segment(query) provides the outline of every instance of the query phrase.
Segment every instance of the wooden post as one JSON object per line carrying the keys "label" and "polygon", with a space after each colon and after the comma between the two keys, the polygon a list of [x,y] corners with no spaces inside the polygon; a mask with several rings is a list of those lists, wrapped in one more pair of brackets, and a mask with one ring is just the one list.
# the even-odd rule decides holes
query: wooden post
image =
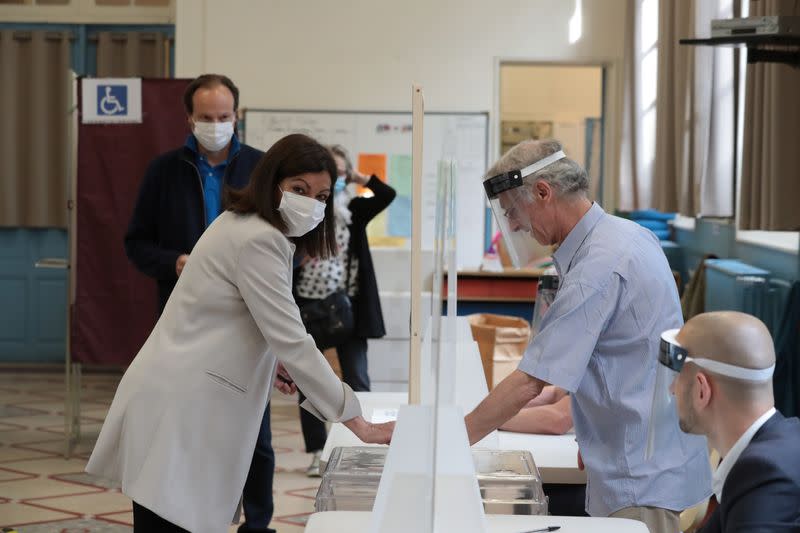
{"label": "wooden post", "polygon": [[419,404],[421,400],[421,299],[423,289],[421,265],[422,255],[422,181],[423,131],[424,103],[422,87],[418,85],[412,85],[412,226],[411,249],[411,283],[410,306],[410,341],[409,364],[409,404]]}

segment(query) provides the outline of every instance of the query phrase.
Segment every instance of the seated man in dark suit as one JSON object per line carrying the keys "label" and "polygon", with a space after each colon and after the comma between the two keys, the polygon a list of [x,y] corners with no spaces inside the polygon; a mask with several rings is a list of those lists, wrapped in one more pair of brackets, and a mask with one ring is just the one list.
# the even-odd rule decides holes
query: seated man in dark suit
{"label": "seated man in dark suit", "polygon": [[706,435],[710,444],[723,458],[713,477],[713,489],[719,503],[702,532],[777,532],[800,531],[800,419],[784,417],[774,409],[772,378],[775,361],[773,341],[765,325],[753,316],[736,312],[713,312],[694,316],[671,340],[667,331],[662,338],[662,343],[670,344],[668,351],[681,368],[671,387],[677,406],[681,428],[684,432]]}

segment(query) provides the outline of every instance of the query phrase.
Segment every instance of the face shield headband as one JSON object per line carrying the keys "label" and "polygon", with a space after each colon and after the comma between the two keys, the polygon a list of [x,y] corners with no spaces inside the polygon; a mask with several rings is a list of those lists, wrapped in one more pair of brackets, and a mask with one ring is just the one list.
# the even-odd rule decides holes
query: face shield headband
{"label": "face shield headband", "polygon": [[690,357],[687,350],[681,346],[676,339],[679,329],[672,329],[662,333],[659,358],[659,363],[679,373],[685,363],[691,362],[711,372],[735,379],[754,382],[760,382],[771,378],[774,372],[775,365],[762,369],[752,369],[738,366],[702,357]]}
{"label": "face shield headband", "polygon": [[558,151],[520,170],[515,170],[492,177],[484,181],[484,188],[488,199],[491,201],[495,199],[504,192],[522,186],[524,178],[533,174],[555,162],[566,157],[564,151]]}
{"label": "face shield headband", "polygon": [[687,362],[691,362],[709,371],[735,379],[753,382],[763,382],[772,376],[775,366],[763,369],[751,369],[729,364],[703,357],[692,357],[688,355],[688,350],[677,341],[678,329],[672,329],[662,333],[656,375],[646,446],[645,459],[649,460],[658,453],[665,453],[675,444],[672,440],[674,433],[673,427],[678,423],[674,399],[669,387]]}
{"label": "face shield headband", "polygon": [[505,247],[514,264],[518,268],[523,268],[536,258],[536,254],[541,251],[533,237],[529,208],[534,199],[530,187],[522,187],[525,178],[566,157],[563,151],[559,151],[519,170],[513,170],[490,178],[484,181],[484,188],[498,227],[502,233]]}

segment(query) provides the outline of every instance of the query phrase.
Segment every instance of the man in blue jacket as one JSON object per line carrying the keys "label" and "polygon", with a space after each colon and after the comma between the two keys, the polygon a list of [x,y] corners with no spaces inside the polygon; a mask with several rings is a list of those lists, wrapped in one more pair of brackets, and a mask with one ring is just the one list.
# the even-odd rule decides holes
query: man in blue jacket
{"label": "man in blue jacket", "polygon": [[149,165],[141,185],[135,208],[125,238],[125,247],[128,257],[140,271],[156,280],[158,285],[159,311],[163,310],[193,247],[205,229],[222,210],[222,192],[224,187],[241,188],[247,184],[251,172],[263,153],[240,142],[235,134],[236,114],[238,107],[238,89],[228,77],[208,73],[195,79],[188,86],[184,94],[184,104],[191,133],[182,147],[156,157]]}
{"label": "man in blue jacket", "polygon": [[679,371],[671,387],[677,405],[681,429],[688,433],[706,435],[710,444],[723,458],[713,477],[713,489],[719,504],[702,531],[708,533],[742,531],[753,532],[800,531],[800,457],[797,452],[800,439],[800,419],[783,417],[774,407],[772,380],[775,363],[773,341],[765,325],[753,316],[736,312],[713,312],[694,316],[672,339],[667,331],[662,337],[667,356],[661,362],[681,361],[670,368]]}
{"label": "man in blue jacket", "polygon": [[[163,310],[194,246],[203,232],[223,210],[223,192],[225,187],[242,188],[247,184],[250,175],[263,153],[239,141],[235,133],[236,117],[239,100],[239,90],[229,78],[223,75],[205,74],[193,80],[185,89],[183,101],[191,131],[182,147],[156,157],[150,164],[143,179],[130,223],[124,240],[127,256],[141,272],[157,280],[160,313]],[[275,461],[271,442],[270,411],[268,405],[263,418],[257,444],[244,490],[243,504],[246,521],[238,530],[242,533],[275,531],[267,528],[273,513],[272,487]]]}

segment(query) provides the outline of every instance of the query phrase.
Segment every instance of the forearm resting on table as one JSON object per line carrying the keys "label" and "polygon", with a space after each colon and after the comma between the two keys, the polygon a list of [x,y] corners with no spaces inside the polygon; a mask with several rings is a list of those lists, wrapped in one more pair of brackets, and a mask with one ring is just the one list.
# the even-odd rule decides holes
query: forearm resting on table
{"label": "forearm resting on table", "polygon": [[569,431],[573,425],[569,397],[564,396],[554,404],[526,407],[501,426],[501,430],[523,433],[561,435]]}
{"label": "forearm resting on table", "polygon": [[556,386],[548,385],[543,388],[539,395],[529,401],[526,407],[531,407],[554,404],[559,401],[567,395],[567,391]]}
{"label": "forearm resting on table", "polygon": [[546,383],[519,370],[515,370],[493,389],[487,397],[470,413],[465,417],[465,421],[470,444],[474,444],[499,427],[520,411],[526,404],[541,392]]}

